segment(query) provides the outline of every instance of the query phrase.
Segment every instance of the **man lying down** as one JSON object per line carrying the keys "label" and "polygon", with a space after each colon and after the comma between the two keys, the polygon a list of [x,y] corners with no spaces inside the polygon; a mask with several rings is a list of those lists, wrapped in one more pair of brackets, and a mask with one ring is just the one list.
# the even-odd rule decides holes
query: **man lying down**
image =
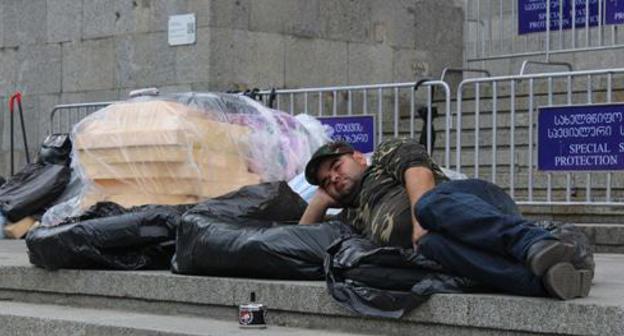
{"label": "man lying down", "polygon": [[322,222],[328,208],[344,208],[339,218],[353,227],[360,233],[382,245],[408,248],[413,247],[425,256],[437,262],[450,272],[475,280],[491,288],[502,292],[526,296],[554,297],[565,300],[589,295],[593,270],[577,269],[571,263],[576,246],[558,240],[549,232],[517,214],[515,205],[501,189],[490,183],[475,179],[450,181],[427,153],[424,147],[411,139],[391,139],[380,144],[369,165],[364,155],[343,142],[330,143],[318,149],[306,166],[305,175],[308,182],[318,187],[299,223],[308,224]]}

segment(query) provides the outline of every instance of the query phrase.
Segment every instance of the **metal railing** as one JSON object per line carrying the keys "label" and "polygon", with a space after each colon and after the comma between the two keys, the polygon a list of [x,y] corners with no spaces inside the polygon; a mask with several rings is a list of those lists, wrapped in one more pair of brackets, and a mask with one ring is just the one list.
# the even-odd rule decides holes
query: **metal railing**
{"label": "metal railing", "polygon": [[538,1],[516,0],[465,0],[465,53],[466,61],[475,61],[504,58],[537,56],[542,55],[548,60],[550,55],[575,51],[585,51],[620,48],[624,47],[624,39],[619,32],[623,22],[624,13],[613,13],[616,6],[611,4],[619,0],[544,0]]}
{"label": "metal railing", "polygon": [[58,133],[68,133],[74,125],[88,115],[96,111],[113,103],[114,102],[93,102],[91,103],[66,104],[54,106],[50,114],[49,134]]}
{"label": "metal railing", "polygon": [[[451,89],[445,81],[427,79],[416,82],[326,87],[298,89],[266,90],[255,92],[266,105],[273,101],[274,108],[294,114],[304,113],[316,116],[328,116],[372,114],[376,116],[377,124],[377,134],[376,138],[378,143],[388,136],[405,136],[414,137],[419,126],[426,134],[425,146],[431,154],[434,148],[434,120],[438,104],[444,111],[443,117],[444,137],[444,153],[439,159],[448,168],[451,164],[451,145],[448,141],[452,127],[451,116]],[[420,96],[425,103],[420,109],[425,114],[425,118],[419,120],[416,115],[418,111],[417,97],[420,93],[420,87],[425,89],[424,97]],[[435,94],[435,88],[441,88],[441,94]]]}
{"label": "metal railing", "polygon": [[[619,90],[624,91],[624,68],[616,69],[559,72],[465,79],[458,85],[456,103],[456,146],[455,169],[475,177],[487,179],[507,188],[511,196],[520,203],[531,204],[600,204],[605,205],[624,204],[624,172],[562,173],[537,171],[536,116],[538,107],[559,105],[613,103],[616,79],[620,86]],[[618,195],[614,195],[614,182],[617,182]],[[489,139],[481,135],[487,131],[491,133]],[[489,155],[481,156],[486,149],[490,151]],[[578,189],[577,185],[584,185],[584,189]],[[463,150],[469,142],[471,147]],[[484,123],[484,116],[490,120]]]}

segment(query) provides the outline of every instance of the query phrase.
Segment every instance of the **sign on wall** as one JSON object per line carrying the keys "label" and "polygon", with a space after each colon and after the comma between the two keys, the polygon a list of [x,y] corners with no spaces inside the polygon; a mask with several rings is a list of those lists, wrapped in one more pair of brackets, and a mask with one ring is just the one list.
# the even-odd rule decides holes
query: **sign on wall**
{"label": "sign on wall", "polygon": [[[561,29],[570,29],[572,26],[572,15],[575,14],[575,28],[586,27],[586,14],[587,6],[589,9],[589,26],[597,26],[599,22],[599,0],[563,0],[560,7],[559,0],[550,0],[550,31],[558,31],[561,22]],[[547,29],[547,8],[548,0],[518,0],[518,33],[523,34],[539,32],[545,32]],[[576,8],[574,13],[572,4],[575,4]],[[622,2],[622,0],[616,0]]]}
{"label": "sign on wall", "polygon": [[610,104],[606,105],[584,105],[553,107],[543,107],[538,110],[538,169],[548,171],[591,171],[624,170],[624,104]]}
{"label": "sign on wall", "polygon": [[196,41],[196,23],[195,14],[187,14],[183,15],[175,15],[169,17],[168,26],[168,42],[170,46],[186,45],[190,44],[194,44]]}
{"label": "sign on wall", "polygon": [[316,117],[320,122],[328,128],[330,137],[335,141],[344,141],[352,145],[357,150],[364,153],[373,152],[375,145],[375,115],[359,115],[357,116],[344,116],[322,117]]}
{"label": "sign on wall", "polygon": [[606,5],[605,12],[605,24],[620,24],[624,23],[624,0],[606,0],[605,7]]}

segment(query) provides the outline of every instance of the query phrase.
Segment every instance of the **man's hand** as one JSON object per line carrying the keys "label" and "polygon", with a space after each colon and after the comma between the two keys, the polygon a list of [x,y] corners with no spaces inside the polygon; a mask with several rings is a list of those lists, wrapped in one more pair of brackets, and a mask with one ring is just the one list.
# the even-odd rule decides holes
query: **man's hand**
{"label": "man's hand", "polygon": [[299,222],[299,224],[310,224],[317,223],[323,221],[326,212],[328,208],[335,207],[339,206],[339,203],[330,196],[322,188],[318,188],[314,195],[310,201],[302,217]]}

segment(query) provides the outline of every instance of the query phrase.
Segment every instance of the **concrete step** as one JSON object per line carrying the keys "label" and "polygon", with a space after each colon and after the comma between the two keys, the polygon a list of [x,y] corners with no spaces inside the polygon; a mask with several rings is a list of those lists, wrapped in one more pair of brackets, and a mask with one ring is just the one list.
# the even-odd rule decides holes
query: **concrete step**
{"label": "concrete step", "polygon": [[593,244],[595,253],[617,253],[621,254],[624,253],[624,221],[617,224],[604,224],[598,223],[576,224],[588,237]]}
{"label": "concrete step", "polygon": [[522,214],[528,218],[559,221],[571,223],[585,224],[589,223],[610,224],[624,224],[624,206],[584,205],[531,205],[521,204],[519,207]]}
{"label": "concrete step", "polygon": [[11,301],[5,301],[0,307],[0,334],[7,336],[89,335],[94,336],[124,335],[195,336],[228,335],[296,335],[305,336],[310,335],[345,336],[358,334],[275,326],[271,326],[266,329],[257,329],[251,330],[238,328],[238,315],[233,313],[232,318],[228,321],[196,316],[187,316],[171,314],[156,314],[106,309],[100,309],[49,304],[40,304]]}
{"label": "concrete step", "polygon": [[[324,282],[284,281],[174,275],[165,271],[133,271],[129,272],[73,270],[46,271],[29,266],[23,242],[4,242],[0,243],[0,297],[10,300],[41,305],[53,304],[59,306],[79,307],[80,310],[67,311],[54,320],[76,318],[88,309],[122,311],[127,312],[118,316],[115,328],[127,328],[129,323],[141,323],[142,328],[173,315],[177,323],[192,325],[191,320],[183,319],[197,317],[207,324],[218,325],[211,319],[228,321],[221,325],[237,332],[235,320],[237,305],[247,301],[251,292],[255,293],[258,301],[266,305],[269,311],[271,330],[276,326],[360,333],[394,335],[418,334],[453,335],[537,335],[546,334],[569,335],[623,335],[624,329],[624,256],[610,254],[596,255],[596,275],[590,297],[565,302],[544,298],[531,298],[490,294],[436,294],[401,320],[369,318],[354,315],[340,307],[327,295]],[[21,315],[44,315],[43,320],[49,320],[55,309],[48,306],[47,314],[28,313],[28,305],[20,305]],[[10,317],[2,324],[15,329],[21,320]],[[86,320],[97,321],[98,314],[85,315]],[[205,324],[199,329],[206,334],[212,334]],[[9,315],[16,315],[17,307],[11,313],[7,305],[3,305]],[[179,335],[166,330],[161,335]],[[128,320],[121,320],[124,314]],[[79,325],[85,322],[71,322]]]}

